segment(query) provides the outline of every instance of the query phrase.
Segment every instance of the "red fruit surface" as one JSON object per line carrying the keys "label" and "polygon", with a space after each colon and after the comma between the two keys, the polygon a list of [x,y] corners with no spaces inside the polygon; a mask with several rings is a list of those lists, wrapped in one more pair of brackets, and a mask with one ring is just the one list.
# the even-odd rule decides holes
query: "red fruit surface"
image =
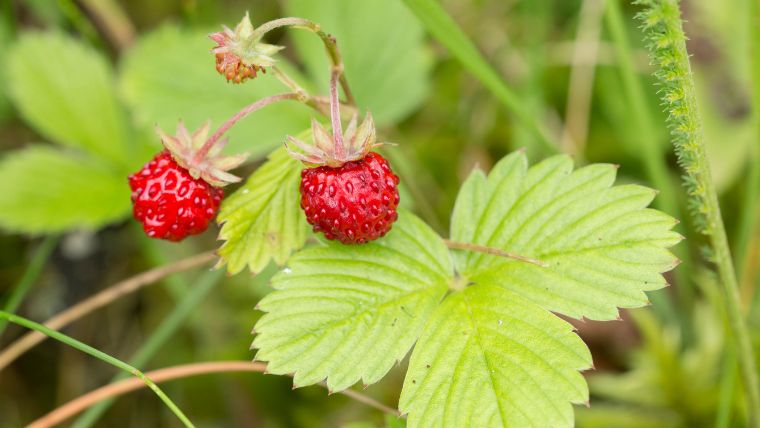
{"label": "red fruit surface", "polygon": [[168,151],[165,150],[158,154],[139,171],[129,176],[129,182],[132,190],[133,214],[135,219],[142,223],[148,237],[179,241],[190,235],[198,234],[206,230],[210,221],[215,217],[224,193],[222,189],[213,186],[201,179],[194,179],[186,169],[177,164]]}
{"label": "red fruit surface", "polygon": [[397,219],[397,208],[399,201],[398,185],[399,179],[391,170],[386,160],[379,154],[370,151],[363,159],[348,162],[339,167],[322,166],[302,170],[301,193],[301,207],[304,211],[308,222],[312,225],[315,232],[323,232],[327,239],[340,241],[345,244],[359,244],[369,242],[385,235]]}

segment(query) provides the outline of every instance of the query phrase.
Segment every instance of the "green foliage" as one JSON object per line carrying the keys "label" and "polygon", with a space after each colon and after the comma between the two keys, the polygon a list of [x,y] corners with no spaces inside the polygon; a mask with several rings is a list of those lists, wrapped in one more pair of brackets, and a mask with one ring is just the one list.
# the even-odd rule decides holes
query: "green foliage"
{"label": "green foliage", "polygon": [[123,176],[108,169],[98,159],[82,154],[70,153],[50,147],[38,145],[14,152],[4,157],[0,163],[0,192],[3,196],[0,200],[0,226],[6,229],[29,233],[49,233],[75,228],[97,228],[124,217],[130,207],[129,189]]}
{"label": "green foliage", "polygon": [[582,403],[588,400],[588,390],[582,375],[577,371],[591,368],[591,354],[569,324],[512,292],[493,284],[479,283],[448,297],[432,316],[412,355],[399,406],[403,412],[409,412],[409,426],[489,427],[494,426],[568,427],[573,425],[573,411],[569,402]]}
{"label": "green foliage", "polygon": [[434,37],[449,50],[462,65],[488,88],[494,96],[506,106],[530,132],[536,136],[544,151],[554,154],[557,150],[554,144],[531,115],[520,98],[511,87],[507,85],[499,74],[485,59],[474,44],[440,5],[437,0],[403,0],[407,6]]}
{"label": "green foliage", "polygon": [[[426,98],[429,87],[428,75],[432,63],[430,54],[424,45],[422,26],[399,2],[383,0],[363,0],[359,2],[352,0],[287,0],[285,10],[288,15],[310,19],[319,24],[323,30],[335,36],[345,63],[346,74],[359,105],[370,110],[379,125],[395,123],[417,108]],[[292,31],[292,36],[299,58],[303,59],[313,80],[326,93],[329,80],[329,66],[320,41],[312,33]]]}
{"label": "green foliage", "polygon": [[525,155],[518,151],[499,162],[488,177],[477,169],[464,184],[455,205],[451,238],[539,258],[547,267],[481,253],[450,253],[429,227],[405,211],[388,236],[365,246],[351,247],[335,244],[306,249],[292,257],[287,268],[273,279],[274,292],[263,299],[258,307],[266,313],[255,326],[257,359],[267,361],[271,373],[293,373],[296,387],[325,380],[331,389],[344,389],[361,380],[366,384],[379,380],[405,354],[417,339],[400,399],[400,410],[409,413],[409,426],[573,426],[572,404],[588,401],[587,386],[578,371],[591,367],[590,354],[569,324],[550,313],[557,312],[574,317],[609,319],[617,316],[617,306],[636,307],[647,303],[644,292],[666,285],[660,273],[674,267],[677,259],[666,249],[681,240],[679,235],[669,230],[676,222],[666,215],[646,207],[655,195],[652,190],[630,185],[612,187],[616,168],[610,165],[593,165],[574,171],[569,156],[556,156],[528,169]]}
{"label": "green foliage", "polygon": [[[138,121],[145,125],[157,124],[166,130],[173,130],[178,120],[183,120],[190,129],[195,129],[211,118],[213,125],[219,125],[247,105],[265,96],[289,91],[272,76],[262,75],[245,85],[230,84],[214,70],[214,57],[208,52],[214,44],[203,31],[181,29],[175,26],[167,25],[143,37],[126,55],[121,66],[120,89],[126,101],[133,110]],[[308,126],[310,116],[306,107],[280,103],[256,112],[237,124],[227,134],[231,140],[225,150],[230,153],[246,151],[255,157],[263,155],[282,143],[285,135],[298,132]],[[285,61],[279,61],[278,66],[287,67]]]}
{"label": "green foliage", "polygon": [[546,309],[573,317],[609,320],[617,317],[617,307],[633,308],[646,305],[648,301],[644,292],[664,287],[667,283],[660,274],[675,267],[678,261],[666,248],[675,245],[682,237],[670,230],[678,221],[663,213],[646,207],[655,196],[656,191],[636,185],[613,186],[617,169],[614,165],[596,164],[573,171],[572,160],[567,156],[554,156],[528,169],[525,154],[515,152],[498,163],[487,178],[479,171],[474,171],[462,187],[454,209],[451,232],[454,240],[505,249],[521,255],[536,258],[548,264],[546,268],[530,264],[473,253],[457,253],[457,269],[473,281],[499,284],[533,301]]}
{"label": "green foliage", "polygon": [[[35,33],[23,34],[12,46],[8,54],[8,86],[15,106],[30,125],[42,135],[67,148],[34,145],[6,155],[0,163],[0,175],[3,181],[3,196],[0,200],[0,227],[10,230],[35,234],[60,232],[74,228],[98,228],[125,217],[129,211],[129,190],[124,177],[140,156],[145,146],[139,138],[137,143],[128,140],[138,134],[129,127],[116,96],[112,71],[103,56],[73,39],[58,33]],[[55,66],[41,66],[41,59]]]}
{"label": "green foliage", "polygon": [[257,334],[252,346],[259,349],[256,359],[268,362],[268,371],[277,374],[294,373],[294,386],[305,386],[327,379],[327,386],[332,390],[342,390],[361,380],[365,385],[377,382],[408,352],[446,290],[453,272],[448,251],[439,237],[425,224],[411,214],[403,212],[387,238],[363,246],[348,246],[338,243],[307,249],[292,257],[287,268],[273,278],[272,283],[275,290],[259,302],[258,308],[266,313],[254,327]]}
{"label": "green foliage", "polygon": [[113,73],[104,57],[97,52],[66,36],[55,33],[26,33],[14,44],[8,55],[8,68],[9,90],[16,107],[31,126],[50,141],[69,146],[80,148],[98,155],[118,165],[124,165],[127,161],[128,150],[127,131],[123,112],[117,100],[113,83]]}
{"label": "green foliage", "polygon": [[225,240],[218,253],[221,258],[220,265],[225,263],[230,274],[238,273],[247,266],[254,273],[260,272],[273,259],[279,266],[285,263],[293,250],[301,248],[305,242],[307,227],[306,221],[300,207],[299,183],[302,164],[290,156],[283,147],[273,152],[267,161],[253,174],[242,187],[223,201],[217,220],[222,226],[219,238]]}

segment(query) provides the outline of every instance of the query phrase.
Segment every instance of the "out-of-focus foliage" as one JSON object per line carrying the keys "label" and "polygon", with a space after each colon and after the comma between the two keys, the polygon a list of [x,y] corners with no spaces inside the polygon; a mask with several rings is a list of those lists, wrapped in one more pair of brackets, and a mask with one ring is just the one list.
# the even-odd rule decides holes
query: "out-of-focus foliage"
{"label": "out-of-focus foliage", "polygon": [[[476,165],[487,171],[508,152],[523,148],[533,163],[548,154],[528,131],[421,26],[400,0],[223,0],[106,0],[125,11],[136,37],[125,49],[109,43],[109,27],[80,1],[0,0],[0,228],[0,304],[21,276],[37,243],[26,234],[63,233],[62,240],[19,312],[40,321],[127,276],[217,246],[218,229],[178,245],[147,241],[128,219],[129,199],[126,177],[160,148],[152,126],[173,129],[180,118],[193,127],[210,118],[215,126],[259,96],[287,90],[269,74],[235,87],[216,74],[207,33],[235,23],[249,9],[256,23],[288,15],[304,15],[320,22],[326,32],[336,35],[346,59],[347,75],[360,102],[380,120],[382,139],[400,144],[384,149],[402,179],[402,201],[443,236],[460,186]],[[708,272],[697,268],[683,272],[681,283],[668,275],[672,289],[650,293],[654,308],[603,327],[591,321],[574,324],[590,348],[597,370],[588,374],[591,407],[574,406],[580,427],[713,427],[728,412],[727,426],[741,426],[745,410],[737,376],[731,384],[730,336],[715,308],[722,304],[701,289],[695,306],[681,308],[673,291],[710,280]],[[495,70],[520,97],[520,106],[559,139],[568,111],[569,77],[575,65],[574,50],[587,0],[439,0]],[[720,190],[728,232],[738,231],[738,212],[747,186],[747,165],[757,154],[749,86],[748,22],[742,1],[682,0],[712,168]],[[200,426],[325,427],[404,426],[404,422],[319,387],[291,389],[291,378],[253,374],[224,374],[185,379],[165,384],[165,390]],[[257,257],[257,276],[242,274],[226,278],[192,309],[188,320],[140,368],[151,369],[194,361],[251,359],[249,328],[261,314],[251,310],[270,290],[274,264]],[[651,186],[638,124],[632,118],[632,100],[627,98],[607,21],[603,14],[585,23],[600,26],[598,54],[580,62],[595,65],[587,121],[590,135],[576,163],[618,163],[618,181]],[[59,345],[44,342],[0,373],[0,428],[22,426],[61,403],[106,383],[114,373]],[[126,360],[139,353],[148,338],[202,280],[198,272],[188,272],[124,298],[69,326],[66,333]],[[295,103],[272,106],[243,120],[232,130],[227,151],[249,151],[253,156],[240,175],[249,174],[286,135],[305,129],[313,112]],[[653,136],[675,187],[679,177],[661,110],[632,7],[620,1],[636,76],[644,84],[643,107],[656,126]],[[270,41],[287,47],[279,63],[307,89],[324,93],[326,82],[322,49],[317,40],[303,31],[272,32]],[[148,392],[122,396],[99,420],[97,426],[166,426],[168,413]],[[393,368],[381,382],[362,391],[393,407],[397,405],[405,368]],[[741,277],[743,297],[748,307],[758,283],[760,239],[755,231]],[[698,259],[700,242],[685,222],[687,240],[680,246]],[[10,327],[0,338],[0,350],[22,333]],[[754,305],[753,331],[760,331],[759,305]],[[263,192],[254,181],[239,185]]]}

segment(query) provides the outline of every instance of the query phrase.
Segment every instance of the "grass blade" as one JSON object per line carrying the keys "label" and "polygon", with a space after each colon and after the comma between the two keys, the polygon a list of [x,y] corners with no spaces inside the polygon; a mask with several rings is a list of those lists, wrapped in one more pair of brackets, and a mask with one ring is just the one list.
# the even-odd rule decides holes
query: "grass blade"
{"label": "grass blade", "polygon": [[57,331],[48,328],[43,325],[19,316],[4,311],[0,311],[0,318],[29,329],[34,330],[103,361],[141,379],[164,403],[182,422],[187,427],[195,427],[187,417],[165,393],[152,381],[136,368],[116,358],[86,344]]}
{"label": "grass blade", "polygon": [[541,125],[524,109],[521,98],[506,84],[498,73],[484,58],[473,43],[457,24],[435,0],[404,0],[409,9],[414,13],[431,34],[435,38],[452,53],[456,59],[502,102],[517,118],[521,123],[537,136],[544,150],[549,153],[556,153],[558,149],[552,137],[548,135]]}
{"label": "grass blade", "polygon": [[[222,275],[222,271],[213,271],[205,274],[190,288],[188,292],[175,308],[154,331],[129,361],[130,366],[143,367],[177,331],[184,323],[197,306],[201,303],[217,283]],[[116,398],[111,398],[102,401],[88,410],[73,423],[72,428],[85,428],[94,425],[113,403]],[[110,381],[114,383],[129,376],[125,374],[119,374]]]}
{"label": "grass blade", "polygon": [[[41,273],[44,266],[55,247],[58,242],[58,236],[47,236],[40,245],[19,282],[12,291],[2,310],[9,313],[15,313],[24,298]],[[9,323],[5,320],[0,320],[0,337]]]}

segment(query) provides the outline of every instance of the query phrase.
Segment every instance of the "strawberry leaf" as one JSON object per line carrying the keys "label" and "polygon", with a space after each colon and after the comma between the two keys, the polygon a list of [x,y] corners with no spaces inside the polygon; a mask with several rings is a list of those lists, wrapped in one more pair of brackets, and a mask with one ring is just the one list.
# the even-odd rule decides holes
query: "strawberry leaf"
{"label": "strawberry leaf", "polygon": [[242,187],[223,201],[217,219],[222,226],[219,238],[225,240],[218,253],[221,258],[220,264],[226,264],[228,272],[232,274],[240,272],[247,266],[254,273],[260,272],[272,259],[279,265],[284,264],[293,251],[302,247],[306,238],[307,224],[300,207],[300,197],[299,190],[301,163],[289,156],[284,147],[272,152],[269,158],[247,181]]}
{"label": "strawberry leaf", "polygon": [[448,297],[433,314],[413,352],[400,400],[399,410],[409,413],[408,426],[547,427],[573,427],[573,410],[569,402],[582,403],[588,400],[588,386],[579,371],[591,367],[591,354],[569,324],[520,296],[499,286],[484,283],[469,287]]}
{"label": "strawberry leaf", "polygon": [[37,145],[7,154],[0,162],[0,212],[0,227],[13,231],[31,233],[50,233],[76,228],[94,229],[125,217],[130,211],[130,193],[124,177],[105,168],[99,160],[85,155],[74,155],[48,146]]}
{"label": "strawberry leaf", "polygon": [[[81,148],[121,166],[129,165],[128,129],[123,112],[116,97],[113,72],[106,60],[101,54],[66,36],[55,33],[26,33],[12,46],[7,58],[8,68],[7,73],[9,92],[14,103],[26,121],[51,142]],[[41,66],[42,59],[51,66]]]}
{"label": "strawberry leaf", "polygon": [[606,320],[616,316],[618,307],[637,307],[646,303],[645,291],[665,286],[661,273],[672,268],[677,261],[667,249],[681,239],[671,229],[675,220],[647,207],[655,192],[635,185],[612,186],[617,168],[610,165],[592,165],[574,171],[569,157],[555,156],[529,169],[524,154],[514,153],[497,164],[488,176],[477,170],[464,182],[454,209],[451,235],[454,240],[485,245],[541,260],[546,267],[480,252],[447,251],[440,239],[418,219],[405,212],[388,236],[365,246],[349,247],[338,244],[304,250],[292,257],[289,267],[273,279],[275,290],[259,304],[266,313],[256,326],[257,359],[268,361],[272,373],[294,373],[297,387],[326,380],[331,389],[345,389],[361,379],[367,384],[378,380],[419,338],[412,355],[399,406],[409,414],[408,426],[545,426],[568,427],[573,425],[572,404],[588,401],[588,389],[580,371],[591,367],[591,355],[570,325],[549,311]]}
{"label": "strawberry leaf", "polygon": [[401,211],[399,219],[386,237],[362,246],[348,246],[338,243],[306,249],[293,256],[287,268],[273,278],[272,283],[275,290],[259,303],[259,308],[266,313],[255,326],[257,334],[252,346],[259,349],[256,359],[268,362],[268,371],[278,374],[295,373],[293,385],[302,386],[326,380],[330,390],[342,390],[361,380],[365,385],[376,382],[409,351],[429,316],[446,292],[452,273],[449,253],[440,238],[420,220],[408,213]]}
{"label": "strawberry leaf", "polygon": [[656,290],[667,285],[661,273],[676,267],[678,261],[667,249],[681,240],[681,236],[670,230],[678,221],[658,211],[646,208],[657,192],[637,185],[612,186],[617,169],[614,165],[597,164],[574,170],[569,156],[554,156],[528,169],[524,154],[517,152],[499,162],[487,177],[479,171],[474,171],[462,187],[454,210],[451,233],[453,239],[480,244],[539,259],[550,266],[545,267],[473,253],[458,253],[456,259],[457,269],[471,281],[498,284],[535,302],[546,309],[576,318],[585,317],[600,320],[615,319],[618,315],[617,307],[632,308],[649,304],[644,291]]}

